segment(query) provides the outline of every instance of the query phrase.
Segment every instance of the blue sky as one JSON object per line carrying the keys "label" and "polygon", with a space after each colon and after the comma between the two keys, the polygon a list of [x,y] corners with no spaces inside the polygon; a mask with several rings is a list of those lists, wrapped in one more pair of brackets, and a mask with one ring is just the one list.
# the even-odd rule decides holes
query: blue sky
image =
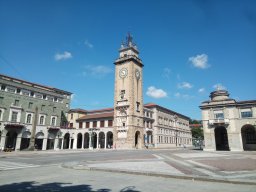
{"label": "blue sky", "polygon": [[208,100],[210,92],[214,90],[214,86],[218,84],[228,90],[233,98],[239,100],[255,99],[256,93],[256,1],[243,0],[211,0],[168,0],[128,0],[96,0],[66,1],[55,0],[27,1],[0,0],[0,73],[7,75],[73,92],[71,108],[95,109],[113,106],[114,84],[114,61],[118,56],[118,50],[128,31],[131,32],[140,51],[140,57],[144,64],[144,91],[144,103],[153,102],[181,113],[195,119],[201,119],[201,113],[199,107],[202,101]]}

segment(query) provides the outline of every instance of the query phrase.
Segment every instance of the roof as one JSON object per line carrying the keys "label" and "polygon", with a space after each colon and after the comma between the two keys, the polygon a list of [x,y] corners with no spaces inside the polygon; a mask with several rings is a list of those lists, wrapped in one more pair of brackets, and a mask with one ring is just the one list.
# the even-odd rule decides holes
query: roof
{"label": "roof", "polygon": [[87,111],[89,113],[99,113],[106,112],[110,112],[114,111],[114,108],[102,108],[104,109],[100,109]]}
{"label": "roof", "polygon": [[201,127],[204,125],[200,124],[189,124],[189,127],[194,127],[192,128]]}
{"label": "roof", "polygon": [[187,119],[191,119],[190,118],[186,116],[171,110],[161,106],[154,103],[148,103],[144,105],[144,107],[149,108],[154,108],[154,107],[162,109],[175,114],[179,116],[181,116]]}
{"label": "roof", "polygon": [[21,83],[21,84],[25,83],[27,85],[31,85],[29,86],[40,88],[47,89],[51,91],[58,92],[60,92],[70,95],[73,93],[66,91],[52,87],[44,85],[43,85],[36,83],[31,82],[16,78],[1,74],[0,73],[0,78],[2,79],[14,81],[16,83]]}
{"label": "roof", "polygon": [[114,112],[105,112],[107,113],[102,113],[92,114],[86,115],[77,119],[77,121],[87,120],[92,119],[98,119],[103,118],[101,119],[110,118],[114,118]]}
{"label": "roof", "polygon": [[88,111],[83,109],[77,108],[75,109],[70,109],[69,112],[74,112],[77,113],[75,112],[80,113],[87,113]]}

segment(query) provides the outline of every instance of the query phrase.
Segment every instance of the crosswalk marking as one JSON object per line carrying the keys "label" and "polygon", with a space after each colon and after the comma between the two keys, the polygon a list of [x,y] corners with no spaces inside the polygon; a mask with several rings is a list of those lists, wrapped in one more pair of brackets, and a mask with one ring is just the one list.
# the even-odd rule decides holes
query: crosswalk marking
{"label": "crosswalk marking", "polygon": [[30,168],[35,167],[39,167],[39,165],[30,164],[22,163],[11,162],[5,161],[0,161],[0,171],[9,170],[19,169]]}

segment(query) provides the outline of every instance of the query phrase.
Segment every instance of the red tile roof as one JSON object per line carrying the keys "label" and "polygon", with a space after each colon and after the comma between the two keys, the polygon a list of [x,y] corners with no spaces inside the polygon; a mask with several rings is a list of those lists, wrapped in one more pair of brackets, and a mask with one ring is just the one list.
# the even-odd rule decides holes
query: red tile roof
{"label": "red tile roof", "polygon": [[76,120],[79,121],[80,121],[92,119],[110,119],[108,118],[113,119],[114,117],[114,112],[105,112],[107,113],[103,113],[91,114],[83,116]]}

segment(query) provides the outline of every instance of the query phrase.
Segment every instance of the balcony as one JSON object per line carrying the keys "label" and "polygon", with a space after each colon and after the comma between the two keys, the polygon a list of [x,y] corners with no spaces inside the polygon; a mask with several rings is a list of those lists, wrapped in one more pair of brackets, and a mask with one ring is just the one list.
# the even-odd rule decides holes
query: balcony
{"label": "balcony", "polygon": [[7,122],[3,125],[5,125],[5,128],[20,128],[21,129],[25,127],[25,124],[18,122]]}
{"label": "balcony", "polygon": [[229,119],[211,119],[213,120],[209,120],[209,125],[228,125],[229,123]]}
{"label": "balcony", "polygon": [[128,129],[128,127],[126,126],[117,126],[117,131],[127,131]]}

